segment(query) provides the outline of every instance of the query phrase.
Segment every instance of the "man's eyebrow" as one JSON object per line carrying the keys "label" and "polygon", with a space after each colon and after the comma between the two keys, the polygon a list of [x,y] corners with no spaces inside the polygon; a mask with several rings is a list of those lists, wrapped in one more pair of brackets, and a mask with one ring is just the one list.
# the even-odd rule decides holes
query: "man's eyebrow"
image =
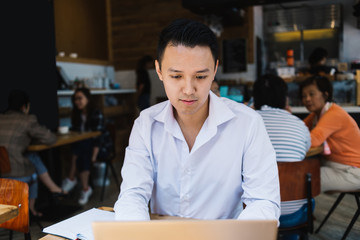
{"label": "man's eyebrow", "polygon": [[197,71],[197,73],[202,73],[209,72],[209,69],[208,68],[201,70]]}
{"label": "man's eyebrow", "polygon": [[[174,68],[170,68],[169,67],[168,72],[174,72],[179,73],[177,72],[181,73],[184,71],[173,69]],[[201,69],[203,70],[196,71],[196,73],[202,73],[209,72],[209,69],[207,68],[205,69]]]}
{"label": "man's eyebrow", "polygon": [[168,72],[182,72],[182,71],[171,68],[170,69],[169,67]]}

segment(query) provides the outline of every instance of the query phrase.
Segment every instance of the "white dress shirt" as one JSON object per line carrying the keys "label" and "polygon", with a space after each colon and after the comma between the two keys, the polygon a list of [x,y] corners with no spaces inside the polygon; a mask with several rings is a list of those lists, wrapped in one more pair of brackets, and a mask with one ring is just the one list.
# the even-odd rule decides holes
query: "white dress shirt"
{"label": "white dress shirt", "polygon": [[[269,139],[261,116],[249,107],[224,98],[219,98],[210,92],[209,114],[200,131],[190,152],[181,130],[173,114],[173,107],[169,101],[158,104],[143,111],[135,121],[126,151],[122,174],[123,180],[119,197],[114,207],[116,220],[149,220],[148,203],[150,199],[151,213],[199,219],[278,219],[280,214],[280,200],[279,183],[275,152]],[[245,211],[242,203],[246,204]]]}

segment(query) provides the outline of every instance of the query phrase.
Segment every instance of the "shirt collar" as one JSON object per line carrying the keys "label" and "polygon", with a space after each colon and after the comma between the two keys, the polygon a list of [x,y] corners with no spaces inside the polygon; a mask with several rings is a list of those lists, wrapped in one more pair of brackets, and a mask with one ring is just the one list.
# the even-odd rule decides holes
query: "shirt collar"
{"label": "shirt collar", "polygon": [[[234,112],[227,106],[223,100],[210,91],[209,94],[210,101],[209,106],[209,115],[207,119],[204,123],[208,129],[216,129],[220,125],[225,122],[226,122],[235,117]],[[171,133],[176,137],[183,139],[181,131],[179,126],[174,116],[173,111],[173,107],[169,100],[168,100],[165,106],[161,112],[154,117],[155,120],[164,123],[164,127],[167,131]]]}
{"label": "shirt collar", "polygon": [[216,127],[220,125],[225,122],[226,122],[235,117],[235,113],[230,109],[223,99],[218,97],[213,93],[212,94],[211,90],[209,95],[210,97],[209,112],[209,116],[208,120],[209,127]]}

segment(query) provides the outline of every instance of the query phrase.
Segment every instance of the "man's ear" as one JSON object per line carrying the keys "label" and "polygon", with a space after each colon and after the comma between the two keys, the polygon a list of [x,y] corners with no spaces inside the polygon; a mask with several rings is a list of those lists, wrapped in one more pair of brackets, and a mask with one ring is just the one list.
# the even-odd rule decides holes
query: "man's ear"
{"label": "man's ear", "polygon": [[156,72],[160,80],[163,81],[163,78],[162,73],[160,68],[160,64],[159,64],[158,60],[155,60],[155,64]]}
{"label": "man's ear", "polygon": [[216,75],[219,63],[219,59],[218,61],[217,59],[215,67],[214,75]]}

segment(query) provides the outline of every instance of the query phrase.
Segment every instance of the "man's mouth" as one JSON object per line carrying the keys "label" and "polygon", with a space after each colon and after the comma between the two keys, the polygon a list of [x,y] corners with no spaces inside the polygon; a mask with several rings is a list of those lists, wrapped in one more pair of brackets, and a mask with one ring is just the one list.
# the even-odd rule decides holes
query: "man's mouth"
{"label": "man's mouth", "polygon": [[195,103],[197,100],[187,99],[180,99],[180,101],[187,105],[191,105]]}

